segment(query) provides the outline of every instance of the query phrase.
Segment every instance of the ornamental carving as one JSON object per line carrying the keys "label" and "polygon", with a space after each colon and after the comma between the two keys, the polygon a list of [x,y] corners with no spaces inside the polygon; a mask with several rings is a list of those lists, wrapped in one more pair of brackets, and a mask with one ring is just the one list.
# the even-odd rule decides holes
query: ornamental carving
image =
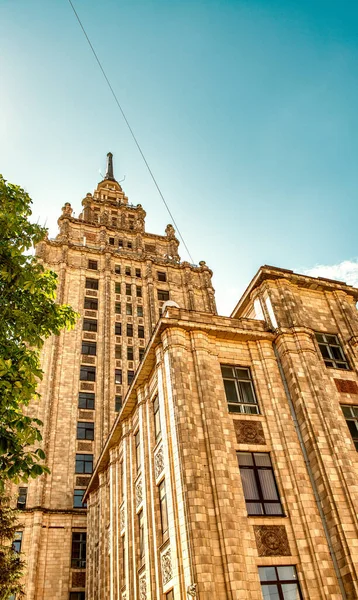
{"label": "ornamental carving", "polygon": [[171,551],[170,546],[161,556],[161,564],[162,578],[163,588],[173,577],[172,566],[171,555]]}
{"label": "ornamental carving", "polygon": [[125,511],[123,506],[120,510],[120,531],[122,532],[125,528]]}
{"label": "ornamental carving", "polygon": [[164,469],[164,455],[163,446],[161,445],[156,453],[154,457],[155,477],[157,479],[158,479]]}
{"label": "ornamental carving", "polygon": [[147,587],[146,576],[145,571],[139,578],[139,600],[147,600]]}
{"label": "ornamental carving", "polygon": [[236,437],[237,443],[254,444],[266,444],[265,440],[263,428],[261,422],[248,420],[234,420],[234,426]]}
{"label": "ornamental carving", "polygon": [[78,442],[78,447],[77,445],[78,450],[85,451],[90,451],[92,450],[92,446],[91,442]]}
{"label": "ornamental carving", "polygon": [[73,572],[72,575],[72,587],[77,588],[85,588],[85,581],[86,573],[82,571],[78,572]]}
{"label": "ornamental carving", "polygon": [[255,537],[259,556],[291,556],[291,553],[287,536],[286,530],[284,526],[275,526],[264,525],[260,526],[254,526]]}
{"label": "ornamental carving", "polygon": [[76,477],[76,486],[87,487],[88,484],[90,480],[90,477],[83,476],[80,476]]}
{"label": "ornamental carving", "polygon": [[354,394],[358,394],[358,386],[356,382],[352,380],[334,379],[336,386],[338,391],[342,393]]}
{"label": "ornamental carving", "polygon": [[139,480],[136,485],[136,508],[138,508],[141,504],[143,500],[143,494],[142,483],[142,479],[139,479]]}

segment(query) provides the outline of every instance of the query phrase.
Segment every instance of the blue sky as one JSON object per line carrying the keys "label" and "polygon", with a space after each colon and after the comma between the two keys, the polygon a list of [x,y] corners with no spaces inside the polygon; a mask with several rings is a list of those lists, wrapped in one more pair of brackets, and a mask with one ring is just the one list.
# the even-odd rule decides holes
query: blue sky
{"label": "blue sky", "polygon": [[[205,260],[213,269],[219,312],[228,314],[261,264],[272,264],[303,272],[324,264],[322,272],[358,283],[356,232],[358,176],[358,3],[354,0],[215,0],[73,0],[77,9],[175,217],[195,262]],[[82,197],[96,186],[104,169],[106,152],[114,152],[116,178],[126,177],[123,186],[132,203],[141,203],[147,211],[147,231],[161,233],[170,219],[93,58],[67,0],[2,0],[0,7],[0,171],[10,181],[23,185],[34,199],[34,215],[47,222],[51,235],[56,235],[56,223],[62,204],[68,200],[78,214]],[[343,265],[349,265],[348,278]]]}

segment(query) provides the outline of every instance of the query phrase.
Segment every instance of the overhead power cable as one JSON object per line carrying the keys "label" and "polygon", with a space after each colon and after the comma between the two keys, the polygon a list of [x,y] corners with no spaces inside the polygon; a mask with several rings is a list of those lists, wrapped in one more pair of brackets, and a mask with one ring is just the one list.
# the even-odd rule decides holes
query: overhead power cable
{"label": "overhead power cable", "polygon": [[71,0],[68,0],[79,24],[87,41],[105,80],[118,107],[142,158],[153,181],[166,208],[185,248],[192,263],[195,263],[192,257],[176,222],[167,203],[154,175],[144,154],[133,130],[127,118],[115,92],[106,73],[96,52],[85,29],[77,12]]}

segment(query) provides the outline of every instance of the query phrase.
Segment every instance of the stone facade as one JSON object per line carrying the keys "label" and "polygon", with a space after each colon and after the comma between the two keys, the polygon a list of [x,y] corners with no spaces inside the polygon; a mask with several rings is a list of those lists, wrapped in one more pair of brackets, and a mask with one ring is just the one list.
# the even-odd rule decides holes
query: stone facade
{"label": "stone facade", "polygon": [[[297,573],[299,592],[288,597],[287,585],[279,583],[281,598],[328,599],[358,599],[357,487],[357,454],[341,406],[358,406],[357,382],[358,290],[341,283],[308,277],[265,266],[257,274],[230,318],[168,307],[151,338],[145,356],[101,454],[86,493],[89,509],[87,561],[87,598],[185,600],[194,597],[204,600],[261,600],[269,579],[281,573]],[[330,336],[342,348],[334,354],[340,365],[326,366],[316,333]],[[224,387],[225,368],[234,373],[242,394],[240,403],[235,404],[230,385]],[[258,495],[255,502],[244,466],[255,458]]]}
{"label": "stone facade", "polygon": [[[31,414],[43,420],[43,444],[51,474],[29,482],[25,509],[21,520],[24,524],[22,547],[27,563],[25,586],[27,600],[83,600],[85,585],[85,564],[83,560],[71,561],[73,534],[86,532],[87,523],[86,511],[73,494],[83,494],[90,479],[92,468],[99,456],[133,376],[143,357],[146,346],[157,324],[162,306],[167,299],[187,309],[216,313],[214,291],[211,282],[212,273],[203,261],[198,267],[181,261],[178,252],[179,244],[172,226],[168,224],[164,236],[145,232],[145,212],[141,205],[131,205],[110,169],[93,194],[87,194],[82,202],[83,212],[76,218],[70,203],[65,204],[58,222],[60,232],[54,240],[46,239],[37,246],[37,255],[45,266],[58,274],[58,301],[70,304],[80,315],[75,329],[53,337],[45,342],[42,354],[44,377],[39,387],[41,401],[30,408]],[[111,554],[113,530],[108,530],[104,560]],[[145,583],[141,583],[141,593],[144,598]],[[149,583],[146,589],[149,598]]]}

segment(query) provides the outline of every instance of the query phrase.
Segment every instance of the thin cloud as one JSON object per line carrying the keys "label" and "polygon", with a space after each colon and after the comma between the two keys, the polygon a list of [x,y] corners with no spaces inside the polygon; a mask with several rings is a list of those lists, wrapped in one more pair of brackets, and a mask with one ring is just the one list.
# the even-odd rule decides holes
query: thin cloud
{"label": "thin cloud", "polygon": [[358,260],[347,260],[342,262],[335,265],[316,265],[315,267],[305,270],[305,274],[310,275],[316,277],[320,276],[345,282],[350,285],[358,287]]}

